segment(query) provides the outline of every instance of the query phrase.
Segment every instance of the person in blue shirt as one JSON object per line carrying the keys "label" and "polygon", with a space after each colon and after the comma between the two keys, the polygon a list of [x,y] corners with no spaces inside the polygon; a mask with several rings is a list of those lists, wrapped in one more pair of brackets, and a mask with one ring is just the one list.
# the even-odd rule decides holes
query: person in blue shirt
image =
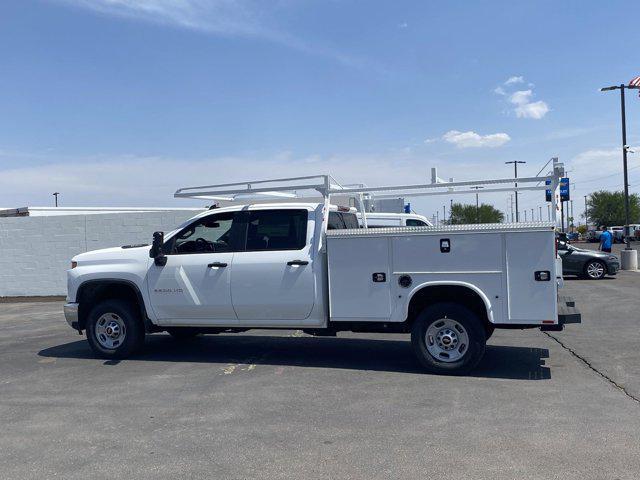
{"label": "person in blue shirt", "polygon": [[611,232],[609,232],[606,226],[602,226],[602,233],[600,237],[600,251],[607,252],[611,253],[611,251],[613,240],[613,236]]}

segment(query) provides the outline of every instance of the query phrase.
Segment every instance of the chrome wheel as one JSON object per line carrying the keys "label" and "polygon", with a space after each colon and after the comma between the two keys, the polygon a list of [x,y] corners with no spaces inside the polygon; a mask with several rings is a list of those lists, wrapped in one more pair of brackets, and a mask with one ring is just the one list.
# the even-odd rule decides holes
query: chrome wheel
{"label": "chrome wheel", "polygon": [[586,269],[588,277],[592,279],[599,279],[605,276],[605,269],[604,265],[600,262],[595,261],[588,264]]}
{"label": "chrome wheel", "polygon": [[425,342],[428,352],[436,359],[443,362],[454,362],[459,360],[466,354],[469,344],[469,335],[463,326],[455,320],[447,318],[442,318],[433,322],[428,328],[425,335]]}
{"label": "chrome wheel", "polygon": [[126,329],[125,324],[121,317],[114,313],[105,313],[100,317],[96,323],[95,332],[96,339],[102,348],[114,350],[122,344],[126,336]]}

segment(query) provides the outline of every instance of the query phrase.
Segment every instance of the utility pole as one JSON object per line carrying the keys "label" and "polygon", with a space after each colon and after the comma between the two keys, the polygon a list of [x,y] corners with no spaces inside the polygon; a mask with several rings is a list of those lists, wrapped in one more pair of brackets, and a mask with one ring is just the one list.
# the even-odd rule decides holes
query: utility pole
{"label": "utility pole", "polygon": [[[518,179],[517,178],[518,174],[517,173],[517,164],[524,164],[527,162],[525,161],[517,161],[513,160],[515,161],[508,161],[504,163],[507,164],[514,164],[514,178]],[[515,192],[515,204],[516,218],[516,222],[519,222],[518,200],[517,182],[515,184],[516,189]]]}
{"label": "utility pole", "polygon": [[548,221],[551,221],[551,215],[550,211],[551,205],[547,204],[548,216]]}
{"label": "utility pole", "polygon": [[524,209],[524,221],[526,224],[527,220],[527,211],[528,210]]}
{"label": "utility pole", "polygon": [[587,195],[584,195],[584,201],[585,209],[584,213],[585,219],[585,225],[588,231],[588,214],[587,199]]}
{"label": "utility pole", "polygon": [[629,225],[630,221],[630,209],[629,204],[627,154],[629,148],[627,144],[626,131],[625,95],[625,89],[640,89],[640,85],[636,85],[635,78],[630,85],[621,84],[618,86],[605,87],[600,89],[602,92],[620,89],[621,114],[622,126],[622,145],[623,161],[624,183],[625,211],[625,225],[624,232],[626,244],[626,250],[631,250]]}
{"label": "utility pole", "polygon": [[541,206],[537,207],[539,208],[539,221],[542,222],[542,208]]}
{"label": "utility pole", "polygon": [[560,204],[561,210],[561,232],[565,233],[564,212],[564,201],[561,200]]}
{"label": "utility pole", "polygon": [[535,209],[531,208],[531,220],[533,223],[534,219],[534,210]]}
{"label": "utility pole", "polygon": [[[570,200],[570,228],[573,233],[574,219],[573,200]],[[568,222],[569,224],[569,220],[568,218]]]}
{"label": "utility pole", "polygon": [[437,210],[436,213],[436,225],[439,225],[439,210]]}
{"label": "utility pole", "polygon": [[479,201],[479,199],[478,190],[484,188],[483,186],[472,186],[471,189],[475,189],[476,191],[476,195],[475,193],[476,199],[476,223],[480,223]]}
{"label": "utility pole", "polygon": [[514,209],[513,194],[510,194],[510,203],[511,219],[511,223],[514,223]]}
{"label": "utility pole", "polygon": [[446,217],[446,207],[447,206],[443,205],[443,221],[445,221]]}
{"label": "utility pole", "polygon": [[61,193],[57,192],[55,192],[52,194],[55,198],[55,207],[58,207],[58,195]]}

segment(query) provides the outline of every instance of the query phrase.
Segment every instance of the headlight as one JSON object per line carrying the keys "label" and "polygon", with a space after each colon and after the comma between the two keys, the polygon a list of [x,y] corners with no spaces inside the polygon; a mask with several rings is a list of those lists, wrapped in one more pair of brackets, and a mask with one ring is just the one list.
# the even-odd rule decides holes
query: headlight
{"label": "headlight", "polygon": [[617,263],[618,259],[616,256],[615,256],[609,256],[609,258],[608,256],[609,260],[616,261]]}

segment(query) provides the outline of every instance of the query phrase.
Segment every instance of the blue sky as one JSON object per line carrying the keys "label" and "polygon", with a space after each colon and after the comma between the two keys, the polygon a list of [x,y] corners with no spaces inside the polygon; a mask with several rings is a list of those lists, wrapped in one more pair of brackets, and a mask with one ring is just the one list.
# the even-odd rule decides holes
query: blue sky
{"label": "blue sky", "polygon": [[[638,19],[640,6],[630,2],[568,1],[468,1],[464,2],[300,0],[259,1],[201,0],[4,0],[0,5],[0,106],[0,206],[51,205],[51,192],[60,190],[63,205],[188,205],[171,197],[174,190],[185,185],[327,172],[344,181],[374,184],[428,180],[430,167],[437,166],[441,177],[464,179],[510,175],[505,160],[527,160],[521,174],[534,175],[552,155],[566,162],[575,183],[576,213],[581,212],[582,196],[597,188],[622,188],[618,94],[598,92],[598,88],[640,76]],[[640,99],[633,93],[627,99],[630,144],[640,144]],[[444,203],[441,198],[412,202],[419,212],[429,216]],[[544,205],[538,193],[523,194],[523,209]],[[640,168],[630,171],[632,191],[640,190]],[[506,195],[485,196],[487,200],[506,210]],[[640,166],[640,152],[630,157],[631,167]]]}

